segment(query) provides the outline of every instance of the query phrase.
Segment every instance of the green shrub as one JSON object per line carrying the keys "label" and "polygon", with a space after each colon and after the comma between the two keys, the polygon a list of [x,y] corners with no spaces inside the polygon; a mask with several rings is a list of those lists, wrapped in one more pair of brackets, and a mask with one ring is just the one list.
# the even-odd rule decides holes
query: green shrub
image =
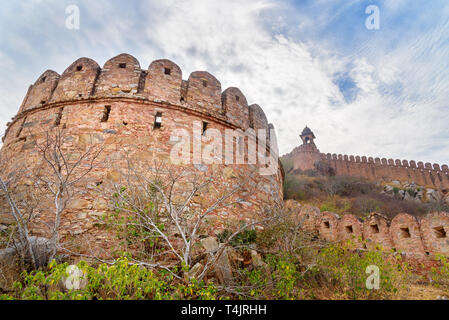
{"label": "green shrub", "polygon": [[[380,249],[363,252],[354,251],[343,245],[332,244],[321,250],[313,271],[316,275],[319,274],[328,282],[327,285],[331,287],[334,292],[340,292],[346,297],[352,299],[371,299],[390,298],[406,285],[410,269],[406,263],[403,263]],[[377,266],[380,271],[380,288],[377,290],[371,290],[366,287],[366,280],[368,276],[366,272],[368,266],[372,265]]]}
{"label": "green shrub", "polygon": [[440,288],[444,288],[449,289],[449,259],[441,254],[437,254],[439,255],[436,255],[436,259],[439,263],[440,265],[438,267],[434,267],[431,269],[430,276],[432,280],[433,285]]}
{"label": "green shrub", "polygon": [[155,272],[151,270],[129,262],[126,258],[122,258],[112,265],[102,264],[97,267],[93,267],[82,261],[76,266],[86,274],[88,281],[87,286],[80,290],[66,290],[62,282],[63,278],[69,276],[66,272],[68,263],[58,264],[54,261],[50,264],[48,270],[41,270],[23,273],[23,280],[14,284],[14,294],[0,296],[1,299],[48,300],[85,300],[96,299],[101,300],[112,299],[116,300],[143,299],[159,300],[182,299],[215,299],[217,290],[213,283],[206,285],[193,279],[187,283],[178,281],[171,275],[166,272]]}
{"label": "green shrub", "polygon": [[[243,230],[243,231],[236,235],[230,242],[231,246],[236,246],[246,244],[250,244],[255,242],[257,238],[257,234],[256,230]],[[233,233],[230,230],[226,229],[221,232],[221,233],[217,235],[218,240],[222,243],[226,242]]]}

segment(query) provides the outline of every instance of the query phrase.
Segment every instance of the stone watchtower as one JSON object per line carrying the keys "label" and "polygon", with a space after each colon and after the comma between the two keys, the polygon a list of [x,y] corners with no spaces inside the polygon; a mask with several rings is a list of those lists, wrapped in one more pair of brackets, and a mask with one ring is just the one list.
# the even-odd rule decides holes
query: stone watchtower
{"label": "stone watchtower", "polygon": [[293,164],[294,170],[303,170],[301,171],[312,169],[314,168],[314,162],[321,160],[320,152],[316,146],[314,142],[315,136],[311,129],[306,126],[300,135],[303,144],[296,148],[292,152],[293,160]]}
{"label": "stone watchtower", "polygon": [[303,130],[300,136],[303,142],[303,145],[307,145],[308,144],[312,145],[316,148],[315,144],[314,143],[315,136],[314,134],[309,127],[306,126]]}

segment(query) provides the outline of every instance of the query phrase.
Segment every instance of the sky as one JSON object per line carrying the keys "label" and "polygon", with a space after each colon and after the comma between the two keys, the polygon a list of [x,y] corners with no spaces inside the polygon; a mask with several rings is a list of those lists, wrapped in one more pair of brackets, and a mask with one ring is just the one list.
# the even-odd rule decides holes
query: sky
{"label": "sky", "polygon": [[[268,119],[276,128],[280,155],[289,152],[300,143],[299,135],[306,124],[314,131],[317,145],[321,152],[412,160],[444,164],[449,164],[449,2],[445,0],[396,0],[392,1],[346,0],[229,0],[225,1],[205,0],[126,0],[69,0],[6,0],[0,8],[0,133],[4,132],[7,122],[16,114],[29,86],[48,68],[61,74],[73,61],[84,56],[94,59],[102,66],[107,60],[121,53],[129,53],[138,59],[143,70],[155,59],[168,58],[181,66],[185,80],[192,71],[207,70],[221,82],[223,91],[231,85],[240,88],[250,104],[257,103],[264,109]],[[79,29],[67,28],[66,20],[72,15],[65,10],[71,5],[78,6],[80,15]],[[367,20],[379,22],[376,29],[367,27]],[[376,6],[379,16],[374,16],[368,6]]]}

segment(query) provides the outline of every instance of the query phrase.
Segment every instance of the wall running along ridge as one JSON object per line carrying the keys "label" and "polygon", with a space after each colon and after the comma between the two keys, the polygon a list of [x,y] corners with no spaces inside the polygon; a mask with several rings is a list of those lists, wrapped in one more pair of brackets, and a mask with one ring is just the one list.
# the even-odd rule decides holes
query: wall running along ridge
{"label": "wall running along ridge", "polygon": [[333,242],[352,240],[351,242],[355,248],[366,249],[373,249],[380,246],[384,249],[397,251],[413,257],[424,257],[439,254],[449,256],[449,212],[438,212],[430,213],[420,219],[405,213],[398,214],[391,220],[378,213],[373,213],[363,220],[351,214],[346,214],[341,217],[333,212],[321,212],[318,208],[308,205],[302,205],[293,200],[286,200],[285,205],[286,209],[293,213],[305,230],[318,233],[321,238]]}
{"label": "wall running along ridge", "polygon": [[[3,158],[9,158],[6,174],[14,174],[20,165],[33,170],[40,157],[34,145],[34,141],[42,141],[49,130],[56,127],[63,129],[70,141],[67,150],[86,150],[90,145],[101,144],[105,145],[98,161],[113,164],[94,169],[86,178],[87,182],[78,187],[77,196],[70,204],[63,218],[61,233],[62,237],[85,235],[90,242],[99,244],[104,248],[109,248],[112,237],[104,229],[95,227],[97,219],[110,211],[110,198],[94,194],[95,187],[107,181],[117,181],[124,164],[120,152],[125,147],[133,150],[135,158],[150,162],[155,159],[168,162],[171,149],[176,142],[170,138],[175,129],[185,129],[193,137],[193,121],[207,122],[207,128],[216,128],[223,134],[229,129],[263,129],[274,128],[268,121],[262,109],[254,104],[249,106],[245,97],[239,89],[232,87],[222,91],[220,82],[207,71],[193,71],[186,81],[182,79],[182,72],[178,65],[167,59],[153,61],[146,70],[142,70],[137,59],[127,54],[121,54],[105,62],[103,69],[94,61],[88,58],[80,58],[69,66],[61,76],[50,70],[43,73],[34,84],[30,86],[17,115],[8,123],[1,151]],[[282,200],[283,170],[276,156],[267,144],[267,152],[279,164],[277,172],[272,175],[256,175],[248,182],[259,186],[257,193],[249,194],[243,192],[235,195],[240,201],[233,207],[216,213],[215,226],[211,232],[216,231],[223,227],[229,219],[249,220],[266,206]],[[244,164],[224,164],[224,158],[222,164],[212,164],[190,165],[192,172],[212,176],[223,190],[230,189],[238,177],[254,171],[260,165]],[[43,224],[37,224],[31,229],[36,236],[49,236]],[[0,212],[0,223],[11,223],[11,217],[7,209]],[[162,126],[158,129],[153,127],[157,113],[162,114]],[[50,212],[42,211],[39,219],[44,222],[51,218]],[[199,201],[211,201],[212,193],[205,193]],[[244,140],[245,151],[249,139],[257,141],[256,136]],[[31,182],[23,180],[19,183],[28,187]],[[108,119],[103,120],[107,109]]]}
{"label": "wall running along ridge", "polygon": [[316,162],[321,161],[328,164],[334,171],[335,175],[340,176],[352,176],[363,177],[372,181],[393,180],[413,182],[420,186],[444,190],[449,189],[449,170],[448,165],[443,165],[419,162],[414,161],[386,159],[375,158],[363,156],[344,155],[340,154],[320,153],[313,142],[310,144],[303,144],[295,148],[291,153],[294,164],[294,169],[304,170],[313,169]]}

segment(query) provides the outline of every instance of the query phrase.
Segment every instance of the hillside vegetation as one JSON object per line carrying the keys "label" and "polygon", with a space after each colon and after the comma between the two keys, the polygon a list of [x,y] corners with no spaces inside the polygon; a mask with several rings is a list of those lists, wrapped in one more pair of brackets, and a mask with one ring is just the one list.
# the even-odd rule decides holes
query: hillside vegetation
{"label": "hillside vegetation", "polygon": [[[402,193],[409,193],[414,190],[407,189],[403,190],[398,186],[391,186],[387,184],[378,182],[374,183],[363,178],[347,176],[333,176],[331,170],[321,163],[316,164],[315,169],[302,172],[293,170],[293,165],[292,161],[287,155],[281,158],[285,173],[284,192],[284,200],[293,199],[300,202],[314,205],[322,211],[331,211],[339,214],[350,213],[360,217],[364,217],[373,212],[381,213],[390,218],[392,218],[399,213],[405,212],[416,216],[420,216],[429,212],[440,211],[449,211],[449,206],[442,201],[428,202],[423,202],[407,200],[403,199]],[[392,190],[390,194],[385,192],[385,189]]]}

